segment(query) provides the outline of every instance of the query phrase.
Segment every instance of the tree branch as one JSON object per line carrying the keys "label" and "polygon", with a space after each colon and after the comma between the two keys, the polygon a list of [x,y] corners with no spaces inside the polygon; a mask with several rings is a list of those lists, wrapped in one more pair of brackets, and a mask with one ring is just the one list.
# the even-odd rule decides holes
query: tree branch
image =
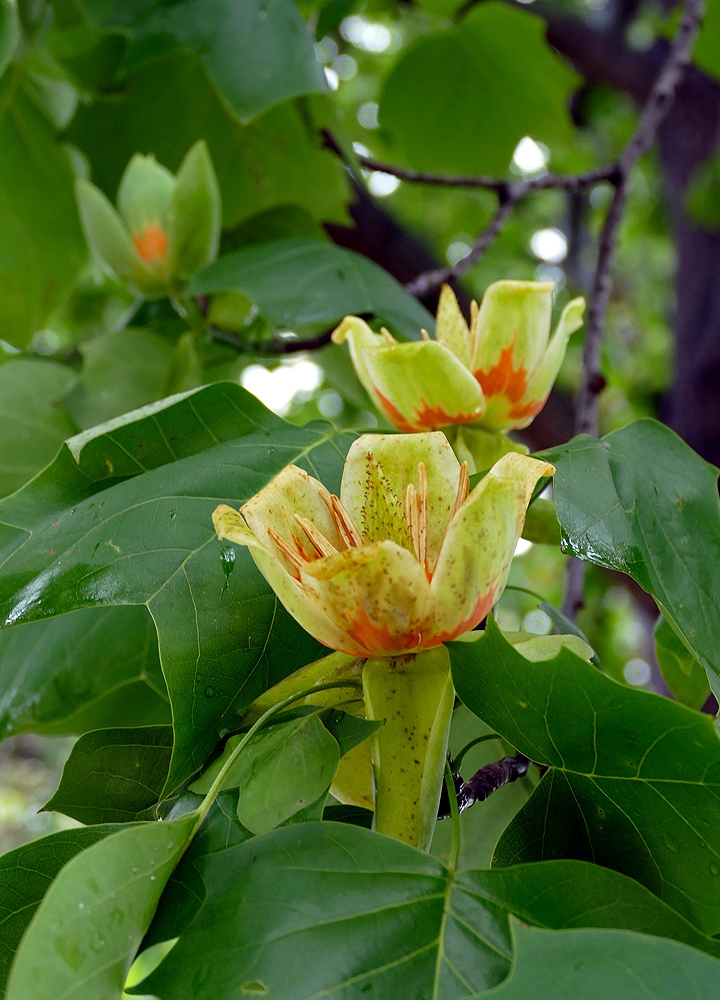
{"label": "tree branch", "polygon": [[[606,383],[601,371],[602,344],[613,281],[612,272],[620,225],[626,201],[630,173],[640,157],[649,150],[655,139],[660,125],[670,109],[677,89],[690,58],[704,10],[704,0],[685,0],[681,21],[665,62],[650,91],[634,134],[618,160],[614,197],[604,223],[600,239],[590,308],[588,314],[583,360],[583,376],[577,400],[575,427],[576,432],[599,436],[599,395]],[[568,565],[563,612],[573,621],[584,602],[585,563],[572,558]]]}

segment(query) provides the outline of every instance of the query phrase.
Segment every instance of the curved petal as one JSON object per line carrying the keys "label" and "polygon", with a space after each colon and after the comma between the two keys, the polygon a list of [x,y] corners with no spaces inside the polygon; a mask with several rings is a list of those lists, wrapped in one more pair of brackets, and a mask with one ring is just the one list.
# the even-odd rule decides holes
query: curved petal
{"label": "curved petal", "polygon": [[372,762],[370,742],[365,741],[352,749],[341,758],[339,767],[330,789],[331,793],[340,803],[362,807],[374,811]]}
{"label": "curved petal", "polygon": [[477,381],[457,357],[444,345],[434,340],[399,344],[384,344],[364,349],[364,363],[383,412],[398,430],[405,432],[433,430],[440,427],[476,421],[485,412],[485,403],[482,391]]}
{"label": "curved petal", "polygon": [[251,555],[258,568],[285,608],[305,630],[320,642],[330,648],[358,656],[366,655],[359,646],[348,648],[349,642],[343,631],[327,616],[312,598],[307,595],[298,581],[287,571],[282,563],[266,548],[245,523],[239,513],[226,505],[220,505],[213,514],[213,520],[218,536],[250,548]]}
{"label": "curved petal", "polygon": [[585,300],[582,296],[570,301],[564,308],[555,331],[542,361],[530,380],[523,398],[508,410],[508,418],[513,420],[512,426],[519,429],[527,426],[543,407],[557,376],[565,356],[569,337],[582,326]]}
{"label": "curved petal", "polygon": [[506,582],[515,548],[523,527],[527,507],[535,485],[539,479],[554,472],[554,466],[512,451],[502,457],[476,487],[450,523],[444,540],[431,586],[432,619],[428,626],[440,642],[448,641],[475,627],[489,611],[501,594]]}
{"label": "curved petal", "polygon": [[551,321],[553,282],[503,280],[493,283],[486,289],[471,333],[472,345],[471,368],[473,372],[481,371],[488,372],[497,364],[503,351],[509,347],[513,348],[515,368],[522,367],[529,372],[534,372],[544,355],[548,341]]}
{"label": "curved petal", "polygon": [[158,224],[167,229],[176,180],[172,173],[159,163],[153,155],[134,154],[123,174],[118,192],[118,211],[133,235],[141,232],[150,225]]}
{"label": "curved petal", "polygon": [[437,341],[449,349],[466,368],[470,368],[470,331],[457,301],[455,294],[450,286],[445,284],[441,289],[437,311],[435,336]]}
{"label": "curved petal", "polygon": [[419,650],[423,645],[423,626],[429,598],[429,586],[424,570],[414,556],[393,542],[384,541],[350,549],[306,565],[300,572],[303,591],[312,604],[345,635],[344,643],[333,647],[359,656],[392,655],[401,652]]}
{"label": "curved petal", "polygon": [[454,451],[460,461],[467,461],[470,475],[488,470],[505,454],[512,451],[527,454],[529,449],[524,445],[514,441],[505,434],[498,431],[493,432],[480,427],[458,427],[453,442]]}
{"label": "curved petal", "polygon": [[[269,533],[270,529],[286,540],[294,550],[298,550],[307,559],[317,559],[318,552],[295,519],[296,514],[308,519],[336,550],[344,547],[323,495],[328,496],[328,492],[322,484],[298,466],[290,465],[281,471],[272,481],[240,509],[249,527],[263,547],[274,554],[279,552]],[[292,565],[282,557],[283,564],[292,572]]]}
{"label": "curved petal", "polygon": [[408,484],[419,490],[418,465],[422,462],[426,466],[428,497],[428,529],[427,552],[428,569],[433,570],[457,492],[460,469],[459,463],[445,435],[440,432],[408,435],[363,435],[353,443],[346,458],[341,489],[342,503],[361,532],[366,543],[390,539],[412,552],[413,548],[405,518],[405,498]]}
{"label": "curved petal", "polygon": [[378,346],[385,343],[384,338],[373,332],[365,321],[355,316],[346,316],[337,328],[332,332],[332,342],[338,345],[348,341],[351,359],[357,375],[361,383],[368,393],[378,409],[382,409],[381,405],[365,363],[365,352],[367,348]]}

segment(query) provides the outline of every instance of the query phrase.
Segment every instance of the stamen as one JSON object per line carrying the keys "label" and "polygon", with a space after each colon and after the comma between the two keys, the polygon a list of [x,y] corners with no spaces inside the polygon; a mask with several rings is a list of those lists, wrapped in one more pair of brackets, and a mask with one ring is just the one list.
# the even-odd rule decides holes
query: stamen
{"label": "stamen", "polygon": [[310,520],[298,514],[295,514],[295,520],[305,533],[310,542],[320,557],[324,557],[336,554],[337,550]]}
{"label": "stamen", "polygon": [[427,544],[429,528],[428,491],[428,483],[426,466],[422,461],[418,465],[418,558],[421,564],[425,567],[427,556]]}
{"label": "stamen", "polygon": [[392,335],[386,327],[382,327],[380,331],[386,342],[393,345],[397,343],[396,339]]}
{"label": "stamen", "polygon": [[457,494],[449,518],[448,525],[452,520],[467,499],[469,495],[469,473],[467,460],[461,464],[460,469]]}
{"label": "stamen", "polygon": [[309,560],[299,553],[297,549],[292,547],[286,539],[273,529],[269,527],[268,534],[282,554],[299,573],[301,569]]}
{"label": "stamen", "polygon": [[431,339],[429,334],[427,330],[423,328],[422,327],[420,331],[423,340],[428,341]]}
{"label": "stamen", "polygon": [[478,323],[479,309],[477,301],[473,299],[470,305],[470,315],[471,319],[470,328],[470,353],[471,361],[474,357],[478,346],[477,342],[479,335]]}
{"label": "stamen", "polygon": [[419,506],[417,493],[412,483],[407,486],[405,498],[405,516],[417,560],[420,559],[418,539]]}
{"label": "stamen", "polygon": [[326,504],[342,540],[347,548],[356,547],[363,545],[363,538],[355,526],[350,516],[337,496],[330,494],[324,487],[319,493]]}

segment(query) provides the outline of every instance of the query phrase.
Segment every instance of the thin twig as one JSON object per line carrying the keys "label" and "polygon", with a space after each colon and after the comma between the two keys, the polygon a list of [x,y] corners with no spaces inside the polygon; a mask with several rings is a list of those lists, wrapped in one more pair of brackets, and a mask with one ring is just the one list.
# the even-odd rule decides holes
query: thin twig
{"label": "thin twig", "polygon": [[488,225],[477,237],[469,254],[453,266],[433,269],[422,273],[412,281],[405,285],[406,290],[417,297],[422,298],[439,285],[460,276],[470,269],[492,244],[502,228],[510,212],[526,193],[522,185],[516,186],[499,191],[499,203],[497,211]]}
{"label": "thin twig", "polygon": [[334,326],[315,337],[302,339],[298,338],[275,338],[269,341],[249,341],[232,331],[220,329],[213,326],[206,326],[206,332],[212,339],[230,345],[239,353],[249,353],[263,355],[284,355],[320,349],[330,343]]}
{"label": "thin twig", "polygon": [[[612,288],[612,272],[621,221],[627,197],[629,177],[633,167],[654,141],[659,127],[671,107],[677,89],[690,58],[704,10],[704,0],[685,0],[680,24],[665,62],[651,90],[642,112],[640,121],[631,139],[618,161],[614,197],[604,223],[600,239],[591,303],[588,315],[583,358],[583,376],[577,400],[575,427],[576,433],[586,433],[597,437],[599,429],[599,395],[606,383],[601,370],[602,343]],[[563,613],[573,621],[584,602],[585,563],[572,557],[568,563]]]}
{"label": "thin twig", "polygon": [[549,173],[535,178],[517,181],[481,175],[448,175],[431,173],[390,165],[370,157],[358,156],[358,161],[364,168],[389,174],[407,182],[438,186],[480,188],[497,191],[512,190],[515,186],[524,188],[524,195],[538,190],[557,189],[573,191],[592,185],[604,180],[611,180],[618,168],[615,163],[582,173],[567,175]]}

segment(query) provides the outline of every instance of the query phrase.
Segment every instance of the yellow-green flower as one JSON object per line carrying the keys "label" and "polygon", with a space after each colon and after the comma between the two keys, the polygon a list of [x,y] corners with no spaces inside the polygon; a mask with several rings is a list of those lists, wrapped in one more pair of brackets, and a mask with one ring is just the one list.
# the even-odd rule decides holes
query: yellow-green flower
{"label": "yellow-green flower", "polygon": [[76,181],[76,193],[80,215],[88,245],[104,268],[126,283],[137,294],[150,298],[171,294],[181,288],[186,280],[217,256],[221,221],[220,191],[205,141],[199,141],[187,153],[176,176],[150,156],[135,155],[126,168],[118,192],[118,211],[96,186],[85,180]]}
{"label": "yellow-green flower", "polygon": [[470,493],[466,463],[461,466],[442,432],[413,435],[364,435],[354,442],[347,456],[339,499],[299,467],[289,466],[241,508],[241,513],[221,504],[213,515],[218,536],[250,547],[252,557],[286,608],[308,632],[330,648],[360,657],[391,656],[433,648],[470,630],[483,619],[502,593],[533,489],[539,478],[553,473],[552,465],[515,453],[504,455]]}
{"label": "yellow-green flower", "polygon": [[550,337],[553,283],[502,280],[489,286],[479,307],[472,302],[470,326],[466,323],[451,287],[442,287],[436,322],[436,340],[431,340],[423,330],[423,341],[396,343],[386,330],[382,336],[374,333],[360,317],[347,316],[333,334],[335,344],[347,340],[358,377],[381,412],[401,432],[416,432],[468,423],[491,432],[525,428],[542,409],[564,359],[568,338],[581,325],[585,299],[575,298],[564,308],[554,335]]}

